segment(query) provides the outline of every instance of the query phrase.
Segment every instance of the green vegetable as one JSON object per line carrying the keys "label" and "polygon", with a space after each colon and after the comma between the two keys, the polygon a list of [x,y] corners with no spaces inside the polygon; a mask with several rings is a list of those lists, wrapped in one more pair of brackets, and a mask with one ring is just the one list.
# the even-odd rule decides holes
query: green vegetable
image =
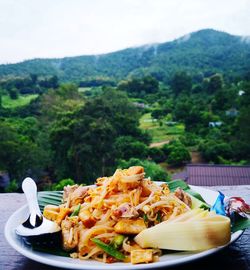
{"label": "green vegetable", "polygon": [[205,201],[200,194],[190,188],[186,182],[182,180],[177,180],[179,179],[170,181],[167,183],[169,188],[171,192],[174,192],[178,187],[185,191],[186,192],[190,195],[191,195],[202,202],[206,203]]}
{"label": "green vegetable", "polygon": [[[198,208],[209,209],[210,207],[205,201],[200,194],[190,188],[186,182],[182,180],[172,180],[167,183],[169,188],[171,192],[173,192],[179,187],[189,194],[192,200],[192,208]],[[250,219],[246,218],[239,218],[234,221],[232,226],[231,229],[232,232],[236,232],[237,231],[246,229],[250,227]]]}
{"label": "green vegetable", "polygon": [[118,236],[117,234],[114,238],[113,242],[112,243],[115,249],[116,248],[117,248],[122,245],[123,242],[125,238],[125,236],[120,234]]}
{"label": "green vegetable", "polygon": [[123,260],[125,259],[125,255],[123,254],[111,245],[109,245],[100,240],[96,238],[93,238],[90,240],[94,243],[108,254],[119,260]]}
{"label": "green vegetable", "polygon": [[70,216],[70,217],[77,216],[78,216],[79,212],[80,212],[81,204],[78,204],[78,205],[75,209]]}
{"label": "green vegetable", "polygon": [[161,222],[161,213],[159,212],[158,211],[156,220],[159,222]]}
{"label": "green vegetable", "polygon": [[206,203],[202,196],[200,194],[193,190],[189,188],[183,191],[187,192],[190,196],[191,195],[201,201],[205,203]]}
{"label": "green vegetable", "polygon": [[202,208],[205,210],[208,209],[210,209],[210,206],[206,203],[198,199],[190,194],[189,195],[192,201],[192,204],[191,209]]}
{"label": "green vegetable", "polygon": [[241,217],[243,218],[239,218],[236,220],[235,221],[232,226],[231,229],[232,232],[237,232],[235,231],[243,230],[249,228],[250,228],[250,219],[246,218]]}
{"label": "green vegetable", "polygon": [[146,214],[144,212],[143,217],[144,222],[147,222],[148,220],[148,218]]}
{"label": "green vegetable", "polygon": [[174,180],[167,182],[167,184],[171,192],[173,192],[179,187],[184,190],[190,189],[190,188],[186,182],[182,180],[177,180],[179,179],[175,180]]}

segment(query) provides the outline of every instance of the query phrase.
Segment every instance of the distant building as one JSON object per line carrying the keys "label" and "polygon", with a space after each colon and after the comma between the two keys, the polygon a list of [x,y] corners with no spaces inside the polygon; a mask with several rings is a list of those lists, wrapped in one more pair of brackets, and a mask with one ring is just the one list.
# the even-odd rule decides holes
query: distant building
{"label": "distant building", "polygon": [[149,105],[145,104],[146,103],[133,102],[133,105],[138,108],[141,108],[146,109],[144,108],[149,108]]}
{"label": "distant building", "polygon": [[165,124],[169,126],[173,126],[177,124],[179,122],[173,121],[166,121]]}
{"label": "distant building", "polygon": [[217,186],[221,185],[225,186],[238,185],[250,185],[250,166],[221,165],[199,164],[188,164],[185,170],[181,172],[177,173],[172,176],[173,179],[181,179],[185,180],[188,184],[200,186]]}
{"label": "distant building", "polygon": [[246,92],[243,90],[239,90],[238,95],[240,96],[244,94]]}
{"label": "distant building", "polygon": [[218,122],[209,122],[209,127],[219,127],[223,124],[222,123],[221,121],[216,121]]}
{"label": "distant building", "polygon": [[230,117],[236,117],[238,115],[239,111],[237,109],[233,108],[230,109],[226,111],[226,115]]}
{"label": "distant building", "polygon": [[143,122],[147,123],[156,122],[157,122],[157,119],[144,119]]}

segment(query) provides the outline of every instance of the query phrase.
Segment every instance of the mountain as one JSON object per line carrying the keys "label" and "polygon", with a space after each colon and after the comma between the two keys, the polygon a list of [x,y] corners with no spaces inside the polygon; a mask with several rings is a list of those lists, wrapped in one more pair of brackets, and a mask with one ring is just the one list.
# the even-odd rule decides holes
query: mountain
{"label": "mountain", "polygon": [[63,81],[79,81],[91,77],[109,77],[115,80],[119,80],[129,76],[151,74],[160,80],[167,80],[178,70],[185,70],[191,74],[203,74],[208,75],[214,72],[220,72],[229,78],[235,76],[241,75],[245,72],[250,69],[250,37],[235,36],[211,29],[205,29],[191,33],[173,41],[164,43],[146,45],[134,48],[130,48],[106,54],[87,56],[68,57],[57,59],[36,59],[24,61],[16,64],[10,64],[0,65],[0,78],[11,75],[16,76],[22,76],[34,73],[41,75],[56,75]]}

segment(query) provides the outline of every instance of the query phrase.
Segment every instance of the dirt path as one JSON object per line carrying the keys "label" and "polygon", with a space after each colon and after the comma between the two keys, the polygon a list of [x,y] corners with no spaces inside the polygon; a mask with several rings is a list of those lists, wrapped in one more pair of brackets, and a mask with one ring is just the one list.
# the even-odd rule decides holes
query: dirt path
{"label": "dirt path", "polygon": [[165,145],[163,144],[168,144],[169,142],[169,140],[167,140],[165,141],[159,142],[150,144],[149,148],[150,146],[150,148],[155,147],[159,147]]}

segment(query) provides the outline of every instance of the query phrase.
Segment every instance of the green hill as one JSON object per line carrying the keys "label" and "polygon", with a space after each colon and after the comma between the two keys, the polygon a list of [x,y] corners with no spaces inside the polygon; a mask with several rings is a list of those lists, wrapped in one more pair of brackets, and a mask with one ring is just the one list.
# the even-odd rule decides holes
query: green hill
{"label": "green hill", "polygon": [[250,42],[248,37],[235,36],[224,32],[217,31],[210,29],[205,29],[187,35],[173,41],[159,44],[154,44],[131,48],[107,54],[88,56],[67,57],[59,59],[34,59],[15,64],[0,65],[0,78],[11,75],[16,76],[23,76],[31,73],[35,73],[41,75],[56,75],[63,81],[79,81],[91,77],[109,77],[115,80],[119,80],[127,76],[151,74],[160,80],[168,80],[176,70],[185,70],[192,74],[198,74],[209,75],[213,72],[221,72],[227,75],[228,77],[241,75],[250,68]]}

